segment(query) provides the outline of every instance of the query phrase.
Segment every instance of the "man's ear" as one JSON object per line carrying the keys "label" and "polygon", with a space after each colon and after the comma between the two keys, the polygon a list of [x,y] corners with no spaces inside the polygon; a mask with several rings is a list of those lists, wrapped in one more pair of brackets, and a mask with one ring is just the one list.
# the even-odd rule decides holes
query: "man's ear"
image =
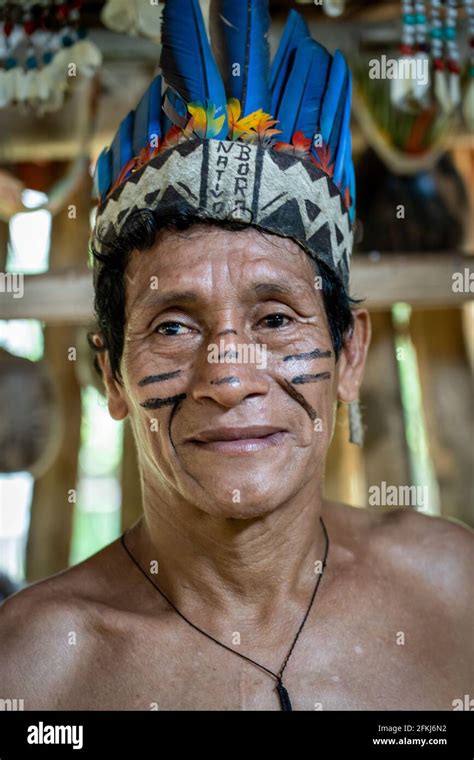
{"label": "man's ear", "polygon": [[369,313],[366,309],[357,309],[353,311],[354,321],[354,327],[351,336],[347,338],[341,353],[339,361],[339,375],[337,395],[339,401],[346,403],[359,399],[359,388],[362,381],[366,358],[371,336],[371,325]]}
{"label": "man's ear", "polygon": [[97,361],[101,370],[102,376],[106,390],[109,413],[114,420],[123,420],[128,414],[128,408],[123,387],[115,378],[112,371],[108,351],[104,350],[97,354]]}

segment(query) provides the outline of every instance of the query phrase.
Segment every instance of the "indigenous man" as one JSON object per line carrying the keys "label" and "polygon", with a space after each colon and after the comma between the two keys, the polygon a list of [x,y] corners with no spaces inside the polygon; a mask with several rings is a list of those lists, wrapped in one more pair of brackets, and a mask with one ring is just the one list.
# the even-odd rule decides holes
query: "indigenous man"
{"label": "indigenous man", "polygon": [[131,420],[141,473],[143,517],[116,541],[81,564],[29,587],[5,601],[0,614],[0,698],[22,697],[26,709],[177,709],[210,710],[452,709],[473,687],[470,672],[471,647],[467,611],[472,604],[469,582],[473,553],[472,534],[462,526],[402,508],[383,513],[329,502],[323,498],[325,464],[338,402],[348,404],[352,442],[362,443],[358,397],[370,335],[369,314],[349,298],[349,268],[354,226],[354,175],[349,127],[351,78],[343,56],[337,50],[334,57],[312,39],[302,18],[292,11],[271,68],[269,63],[267,2],[215,3],[209,43],[197,0],[167,0],[164,14],[161,71],[98,161],[96,179],[99,207],[92,242],[98,328],[94,341],[113,419]]}

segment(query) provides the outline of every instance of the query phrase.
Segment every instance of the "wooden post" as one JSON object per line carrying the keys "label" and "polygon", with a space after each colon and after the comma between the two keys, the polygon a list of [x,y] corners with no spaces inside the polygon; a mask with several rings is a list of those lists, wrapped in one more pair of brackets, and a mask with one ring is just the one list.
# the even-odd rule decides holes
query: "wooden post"
{"label": "wooden post", "polygon": [[361,393],[362,405],[366,427],[365,443],[367,478],[368,486],[379,486],[384,480],[388,485],[401,486],[410,484],[409,466],[405,435],[397,364],[392,319],[390,311],[383,312],[371,312],[372,338],[367,361],[366,371]]}
{"label": "wooden post", "polygon": [[429,444],[440,490],[442,516],[456,518],[474,527],[474,517],[472,509],[472,492],[474,484],[472,462],[472,452],[474,421],[474,410],[472,398],[472,378],[464,339],[461,309],[444,310],[413,310],[410,323],[410,332],[417,355]]}
{"label": "wooden post", "polygon": [[[68,567],[74,502],[71,499],[71,493],[77,489],[77,474],[81,419],[81,397],[74,356],[76,345],[76,327],[56,325],[44,329],[45,347],[44,356],[50,367],[57,384],[63,427],[63,438],[58,457],[48,471],[35,482],[27,549],[27,580],[33,581],[57,572]],[[87,260],[87,244],[90,232],[89,219],[91,184],[90,177],[85,177],[83,183],[69,205],[53,219],[50,255],[50,267],[64,267],[82,264]]]}

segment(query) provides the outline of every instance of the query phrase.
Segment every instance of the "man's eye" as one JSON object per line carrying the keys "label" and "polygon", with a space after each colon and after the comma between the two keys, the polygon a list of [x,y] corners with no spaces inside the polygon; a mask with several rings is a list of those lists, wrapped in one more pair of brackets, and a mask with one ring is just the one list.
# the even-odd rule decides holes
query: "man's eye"
{"label": "man's eye", "polygon": [[[177,322],[166,322],[159,325],[155,328],[155,332],[164,335],[172,336],[180,334],[189,330],[186,326],[181,323]],[[180,328],[184,329],[180,332]]]}
{"label": "man's eye", "polygon": [[[266,326],[273,329],[277,329],[284,326],[289,322],[292,321],[292,318],[285,314],[281,313],[269,314],[260,321],[266,323]],[[285,319],[288,322],[284,322]]]}

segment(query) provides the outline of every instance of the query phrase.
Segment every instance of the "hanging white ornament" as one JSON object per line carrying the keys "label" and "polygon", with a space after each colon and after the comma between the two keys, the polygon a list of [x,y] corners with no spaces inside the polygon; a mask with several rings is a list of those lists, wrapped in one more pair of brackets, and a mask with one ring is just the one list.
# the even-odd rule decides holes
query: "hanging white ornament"
{"label": "hanging white ornament", "polygon": [[1,69],[0,70],[0,108],[6,106],[10,102],[8,86],[7,79],[7,72]]}
{"label": "hanging white ornament", "polygon": [[38,70],[35,68],[27,72],[26,80],[25,84],[26,96],[26,101],[33,101],[37,99],[38,85]]}
{"label": "hanging white ornament", "polygon": [[457,19],[458,15],[457,0],[446,0],[445,21],[444,34],[447,53],[447,59],[446,63],[448,72],[448,83],[450,110],[452,111],[458,107],[461,101],[460,73],[461,72],[459,46],[457,40]]}
{"label": "hanging white ornament", "polygon": [[42,67],[38,74],[37,95],[40,101],[45,101],[49,98],[51,89],[51,74],[52,68],[51,64],[47,64]]}
{"label": "hanging white ornament", "polygon": [[77,42],[73,48],[73,53],[77,68],[80,74],[88,78],[92,78],[102,62],[102,55],[97,46],[88,40],[84,39]]}
{"label": "hanging white ornament", "polygon": [[113,31],[120,33],[127,33],[131,35],[138,35],[138,28],[136,16],[136,6],[134,0],[108,0],[101,13],[101,20],[103,24]]}
{"label": "hanging white ornament", "polygon": [[468,24],[468,43],[469,47],[468,68],[467,74],[468,78],[462,105],[462,111],[465,122],[470,130],[474,132],[474,0],[464,0],[464,6]]}
{"label": "hanging white ornament", "polygon": [[6,98],[6,103],[9,104],[13,102],[17,99],[17,92],[20,86],[21,72],[18,67],[14,67],[5,72],[4,83],[4,90]]}
{"label": "hanging white ornament", "polygon": [[414,62],[415,76],[412,80],[412,97],[421,105],[425,107],[428,105],[431,85],[430,78],[430,62],[426,53],[422,52],[418,52],[414,57]]}
{"label": "hanging white ornament", "polygon": [[323,8],[326,14],[331,17],[337,17],[343,14],[345,7],[345,0],[323,0]]}
{"label": "hanging white ornament", "polygon": [[16,98],[17,102],[23,102],[28,100],[28,95],[30,87],[30,82],[33,71],[26,71],[19,69],[19,76],[17,77]]}
{"label": "hanging white ornament", "polygon": [[434,90],[435,96],[443,112],[448,114],[451,110],[451,99],[447,75],[445,70],[436,69],[434,76]]}
{"label": "hanging white ornament", "polygon": [[[390,98],[393,105],[402,109],[406,106],[407,101],[411,93],[412,85],[408,77],[396,76],[390,80]],[[398,61],[399,65],[404,66],[404,58],[400,58]]]}
{"label": "hanging white ornament", "polygon": [[449,77],[449,89],[450,109],[454,110],[458,107],[461,102],[461,88],[460,77],[458,73],[450,72]]}

